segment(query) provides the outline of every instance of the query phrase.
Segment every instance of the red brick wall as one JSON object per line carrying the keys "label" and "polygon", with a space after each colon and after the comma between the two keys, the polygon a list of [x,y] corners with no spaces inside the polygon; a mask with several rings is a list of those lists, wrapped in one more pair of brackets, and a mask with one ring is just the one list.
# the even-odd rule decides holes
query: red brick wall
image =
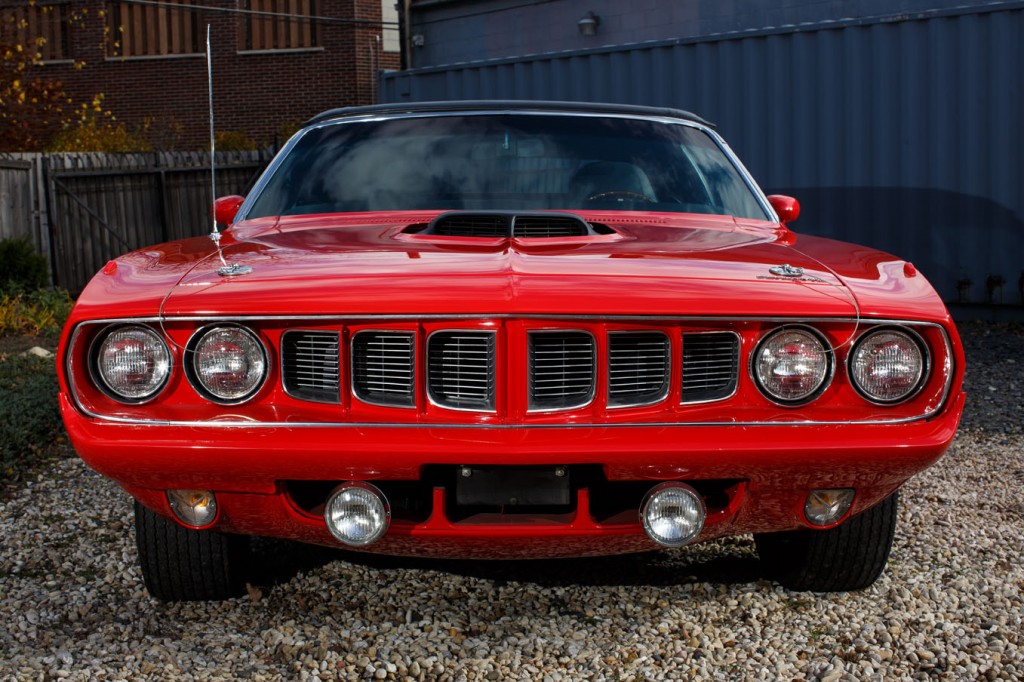
{"label": "red brick wall", "polygon": [[[376,27],[328,23],[318,24],[320,49],[315,51],[264,53],[240,53],[244,48],[241,15],[222,12],[200,12],[199,22],[205,37],[205,25],[211,24],[216,127],[219,132],[243,132],[257,143],[272,143],[303,121],[327,108],[374,103],[376,95],[375,68],[388,66],[381,58]],[[102,92],[105,97],[103,106],[131,128],[149,120],[149,135],[159,146],[195,149],[208,147],[208,108],[206,63],[203,55],[124,59],[108,56],[104,44],[104,3],[99,0],[77,0],[74,8],[87,10],[83,24],[72,31],[71,57],[85,63],[80,69],[70,64],[48,64],[38,67],[43,77],[61,80],[70,94],[85,99]],[[380,0],[320,0],[316,13],[321,16],[381,21]],[[238,7],[232,0],[215,0],[220,6]]]}

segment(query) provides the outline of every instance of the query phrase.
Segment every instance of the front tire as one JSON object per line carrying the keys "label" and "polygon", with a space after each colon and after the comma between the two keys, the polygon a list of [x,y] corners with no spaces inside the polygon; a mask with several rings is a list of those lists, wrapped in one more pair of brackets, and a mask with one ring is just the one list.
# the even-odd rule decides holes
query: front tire
{"label": "front tire", "polygon": [[895,492],[879,504],[831,529],[821,531],[806,529],[754,535],[756,547],[766,574],[787,588],[800,591],[835,592],[865,589],[874,583],[886,566],[895,533],[899,492]]}
{"label": "front tire", "polygon": [[218,600],[240,596],[245,588],[244,570],[249,556],[249,538],[245,536],[226,534],[210,530],[189,530],[157,514],[136,501],[135,506],[136,541],[141,569],[146,588],[152,597],[164,601],[195,601]]}

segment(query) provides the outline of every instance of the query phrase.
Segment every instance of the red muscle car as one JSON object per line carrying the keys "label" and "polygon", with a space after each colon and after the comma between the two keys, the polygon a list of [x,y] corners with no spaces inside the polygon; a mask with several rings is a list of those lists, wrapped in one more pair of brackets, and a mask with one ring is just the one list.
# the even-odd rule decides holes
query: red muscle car
{"label": "red muscle car", "polygon": [[317,116],[291,139],[248,194],[215,202],[223,232],[141,249],[110,262],[81,293],[60,348],[61,406],[71,440],[83,460],[134,496],[137,542],[146,587],[164,600],[216,599],[244,589],[249,536],[268,536],[397,555],[499,559],[576,557],[645,551],[751,532],[766,573],[790,588],[829,591],[870,586],[885,566],[894,535],[898,488],[941,456],[954,436],[963,407],[964,358],[957,332],[937,294],[912,264],[872,249],[792,232],[800,205],[788,196],[765,196],[710,124],[687,112],[645,107],[542,102],[450,102],[339,109]]}

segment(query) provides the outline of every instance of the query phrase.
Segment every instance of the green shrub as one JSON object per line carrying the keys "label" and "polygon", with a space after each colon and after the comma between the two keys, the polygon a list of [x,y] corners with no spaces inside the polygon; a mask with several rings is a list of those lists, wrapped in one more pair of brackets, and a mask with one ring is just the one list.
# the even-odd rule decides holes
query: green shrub
{"label": "green shrub", "polygon": [[65,437],[57,401],[58,385],[53,358],[44,359],[29,355],[16,354],[0,355],[0,474],[7,481],[22,479],[43,460],[55,455],[55,445]]}
{"label": "green shrub", "polygon": [[257,143],[250,138],[242,131],[217,131],[215,134],[215,144],[217,151],[250,151],[258,149]]}
{"label": "green shrub", "polygon": [[44,287],[49,283],[48,267],[46,259],[38,253],[30,242],[26,239],[5,239],[0,241],[0,273],[4,273],[0,282],[0,289],[7,290],[32,290]]}
{"label": "green shrub", "polygon": [[33,291],[16,291],[0,292],[0,337],[19,335],[48,336],[58,335],[67,319],[73,302],[68,292],[62,289],[38,289]]}
{"label": "green shrub", "polygon": [[124,124],[115,121],[110,111],[104,111],[101,105],[103,97],[99,96],[93,102],[93,108],[83,108],[76,120],[67,124],[50,139],[45,151],[56,152],[88,152],[131,153],[148,152],[154,149],[148,138],[152,121],[149,117],[140,125],[129,128]]}

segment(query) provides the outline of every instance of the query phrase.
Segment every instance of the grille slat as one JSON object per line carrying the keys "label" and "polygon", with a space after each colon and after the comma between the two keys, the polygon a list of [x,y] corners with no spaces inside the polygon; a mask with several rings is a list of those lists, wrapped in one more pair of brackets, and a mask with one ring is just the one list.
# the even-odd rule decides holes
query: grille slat
{"label": "grille slat", "polygon": [[286,393],[300,400],[316,402],[340,403],[340,379],[341,373],[340,350],[340,336],[339,332],[319,331],[288,331],[283,334],[281,342],[282,362],[282,382]]}
{"label": "grille slat", "polygon": [[576,331],[555,331],[529,332],[529,410],[548,410],[569,409],[585,405],[592,400],[595,386],[595,364],[596,352],[594,338],[587,333]]}
{"label": "grille slat", "polygon": [[567,216],[515,216],[513,228],[513,236],[517,238],[542,238],[583,236],[588,234],[587,224],[580,219]]}
{"label": "grille slat", "polygon": [[466,410],[491,411],[495,410],[496,332],[444,332],[432,333],[428,341],[428,389],[431,400],[440,406]]}
{"label": "grille slat", "polygon": [[667,335],[661,332],[638,331],[634,332],[612,332],[608,338],[609,352],[608,377],[609,387],[608,404],[613,407],[636,406],[655,404],[668,396],[671,344]]}
{"label": "grille slat", "polygon": [[712,401],[728,398],[735,392],[738,379],[739,351],[739,339],[737,335],[727,332],[715,332],[711,333],[683,334],[682,402],[687,403]]}
{"label": "grille slat", "polygon": [[503,238],[508,236],[512,217],[507,215],[455,214],[441,216],[432,223],[431,229],[434,234],[445,236],[475,237],[492,238]]}
{"label": "grille slat", "polygon": [[405,407],[415,407],[415,335],[411,332],[385,331],[361,331],[354,335],[352,343],[352,375],[353,392],[359,400],[371,404]]}
{"label": "grille slat", "polygon": [[[436,405],[453,410],[496,411],[497,335],[495,331],[457,331],[434,332],[428,340],[424,381],[430,398]],[[528,332],[528,404],[531,411],[569,410],[584,406],[593,401],[596,379],[597,344],[590,333],[580,330],[544,330]],[[353,395],[364,403],[413,408],[416,404],[416,335],[413,331],[363,330],[353,335],[350,370]],[[607,405],[613,407],[653,405],[667,397],[673,365],[671,338],[660,330],[610,331],[607,342]],[[336,331],[288,330],[281,335],[282,385],[287,394],[301,401],[341,403],[341,374],[345,370],[341,355],[341,333]],[[696,403],[727,399],[735,393],[738,383],[740,338],[733,332],[701,332],[682,334],[682,403]]]}

